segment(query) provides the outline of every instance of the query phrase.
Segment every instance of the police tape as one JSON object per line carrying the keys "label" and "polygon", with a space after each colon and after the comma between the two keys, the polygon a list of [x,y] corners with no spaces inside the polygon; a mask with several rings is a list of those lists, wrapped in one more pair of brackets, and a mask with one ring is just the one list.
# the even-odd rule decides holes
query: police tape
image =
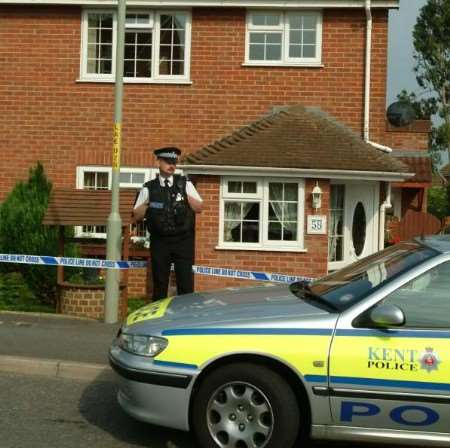
{"label": "police tape", "polygon": [[269,282],[286,283],[292,283],[298,281],[310,281],[314,279],[309,277],[290,275],[275,273],[271,273],[239,270],[226,268],[209,267],[199,266],[193,266],[193,272],[196,274],[230,278]]}
{"label": "police tape", "polygon": [[[61,266],[87,268],[116,269],[124,270],[129,269],[144,268],[148,265],[146,261],[120,261],[86,258],[60,257],[32,255],[12,254],[0,254],[0,263],[12,263],[55,266]],[[194,264],[193,269],[194,274],[219,277],[267,282],[290,283],[297,281],[311,281],[312,278],[301,276],[288,275],[284,274],[240,270],[228,268],[197,266]]]}
{"label": "police tape", "polygon": [[116,269],[145,268],[147,264],[145,261],[119,261],[98,259],[86,258],[60,257],[16,254],[0,254],[0,262],[7,263],[32,264],[37,265],[62,266],[89,268]]}

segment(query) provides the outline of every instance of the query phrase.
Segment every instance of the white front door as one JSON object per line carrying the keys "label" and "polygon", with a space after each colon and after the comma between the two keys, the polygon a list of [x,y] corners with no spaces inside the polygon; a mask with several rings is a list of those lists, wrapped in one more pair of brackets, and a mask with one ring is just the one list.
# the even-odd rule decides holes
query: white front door
{"label": "white front door", "polygon": [[378,232],[379,226],[378,219],[379,197],[379,184],[376,182],[358,183],[349,183],[341,184],[341,190],[343,187],[343,204],[339,205],[343,208],[342,218],[343,222],[342,231],[342,248],[339,254],[334,256],[335,260],[330,259],[329,264],[329,270],[333,270],[341,268],[353,262],[372,254],[378,250]]}
{"label": "white front door", "polygon": [[346,226],[347,236],[346,240],[347,264],[367,256],[377,251],[378,235],[378,221],[377,216],[378,202],[378,191],[377,184],[347,184],[346,189]]}

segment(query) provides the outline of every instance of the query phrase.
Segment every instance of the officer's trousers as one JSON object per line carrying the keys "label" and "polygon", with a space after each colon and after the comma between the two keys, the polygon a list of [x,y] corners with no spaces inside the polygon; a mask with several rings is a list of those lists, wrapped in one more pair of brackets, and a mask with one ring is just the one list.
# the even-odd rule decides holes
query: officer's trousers
{"label": "officer's trousers", "polygon": [[175,268],[177,291],[177,295],[193,292],[194,289],[192,268],[194,257],[194,238],[192,234],[168,237],[152,236],[150,246],[153,283],[153,300],[157,300],[168,296],[168,289],[171,264],[173,263]]}

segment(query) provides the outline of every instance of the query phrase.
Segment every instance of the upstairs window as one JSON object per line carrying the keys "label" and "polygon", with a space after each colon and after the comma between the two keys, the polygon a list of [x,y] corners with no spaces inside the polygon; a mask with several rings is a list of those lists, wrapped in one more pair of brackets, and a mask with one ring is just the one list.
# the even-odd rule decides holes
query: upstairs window
{"label": "upstairs window", "polygon": [[321,50],[322,16],[320,12],[300,11],[280,12],[250,11],[247,16],[247,34],[246,63],[257,65],[316,65],[321,63]]}
{"label": "upstairs window", "polygon": [[[131,11],[126,14],[125,29],[124,76],[124,82],[164,82],[187,81],[189,77],[190,37],[190,14],[186,12],[174,11],[169,12],[147,11]],[[116,12],[110,11],[87,10],[83,12],[82,31],[81,79],[88,81],[114,81],[116,60],[117,18]]]}

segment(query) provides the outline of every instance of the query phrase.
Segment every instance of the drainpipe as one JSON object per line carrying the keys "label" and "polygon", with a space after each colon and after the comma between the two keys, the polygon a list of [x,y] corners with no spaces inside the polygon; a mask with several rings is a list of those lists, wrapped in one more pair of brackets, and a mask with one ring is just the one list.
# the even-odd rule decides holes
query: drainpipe
{"label": "drainpipe", "polygon": [[380,250],[384,249],[385,245],[384,236],[385,231],[385,227],[386,209],[392,208],[391,197],[391,184],[389,181],[386,185],[386,197],[384,201],[380,206],[379,221],[379,240],[378,249]]}
{"label": "drainpipe", "polygon": [[366,24],[366,41],[365,64],[365,77],[364,100],[364,141],[378,149],[388,153],[392,152],[392,148],[370,141],[369,135],[370,109],[370,94],[371,72],[371,60],[372,38],[372,23],[371,0],[365,0]]}
{"label": "drainpipe", "polygon": [[[365,77],[364,100],[364,141],[378,149],[388,153],[392,152],[392,148],[370,141],[369,135],[370,125],[370,94],[371,72],[371,58],[372,36],[372,23],[371,0],[365,0],[366,26],[366,41],[365,64]],[[384,239],[385,223],[386,209],[391,208],[391,183],[387,184],[386,198],[380,207],[379,220],[379,235],[378,246],[379,250],[384,249]]]}

